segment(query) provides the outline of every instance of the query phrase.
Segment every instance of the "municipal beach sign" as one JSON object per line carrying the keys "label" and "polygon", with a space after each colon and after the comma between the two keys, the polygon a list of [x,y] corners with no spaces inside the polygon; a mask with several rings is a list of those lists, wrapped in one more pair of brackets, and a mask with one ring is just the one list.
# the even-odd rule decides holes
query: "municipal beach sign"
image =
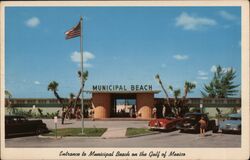
{"label": "municipal beach sign", "polygon": [[93,91],[152,91],[152,85],[128,85],[130,86],[124,85],[93,85],[92,88]]}

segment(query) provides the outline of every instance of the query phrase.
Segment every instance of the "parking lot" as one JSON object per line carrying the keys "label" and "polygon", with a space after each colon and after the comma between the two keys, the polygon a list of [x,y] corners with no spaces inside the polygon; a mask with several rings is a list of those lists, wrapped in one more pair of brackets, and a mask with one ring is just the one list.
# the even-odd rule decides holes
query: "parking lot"
{"label": "parking lot", "polygon": [[[137,137],[129,138],[114,138],[106,139],[102,138],[74,137],[64,137],[60,139],[50,138],[45,138],[47,137],[40,138],[37,136],[31,136],[6,139],[5,142],[6,147],[43,147],[47,148],[52,147],[110,147],[152,147],[159,148],[163,147],[198,148],[235,148],[241,146],[241,135],[231,134],[213,133],[210,131],[203,137],[198,134],[190,133],[181,133],[177,130],[178,131],[166,132],[162,132],[158,134]],[[85,121],[85,127],[103,127],[107,128],[112,127],[131,127],[140,128],[147,127],[147,121]],[[59,125],[59,127],[81,127],[81,122],[72,120],[73,121],[66,121],[66,125]],[[46,123],[50,129],[53,128],[53,120],[45,120]]]}

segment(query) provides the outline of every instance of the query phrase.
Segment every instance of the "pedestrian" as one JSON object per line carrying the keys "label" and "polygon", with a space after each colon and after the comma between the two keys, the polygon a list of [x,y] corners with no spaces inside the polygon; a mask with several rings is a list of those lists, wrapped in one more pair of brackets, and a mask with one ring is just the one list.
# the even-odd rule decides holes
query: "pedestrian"
{"label": "pedestrian", "polygon": [[166,107],[167,106],[163,105],[162,114],[163,118],[167,117],[166,116]]}
{"label": "pedestrian", "polygon": [[202,116],[200,120],[199,119],[200,127],[200,134],[201,136],[205,136],[205,131],[207,124],[203,116]]}
{"label": "pedestrian", "polygon": [[64,121],[66,114],[65,108],[63,106],[62,111],[62,120],[61,124],[64,124]]}
{"label": "pedestrian", "polygon": [[153,118],[157,118],[156,114],[157,110],[157,108],[155,106],[153,109]]}
{"label": "pedestrian", "polygon": [[81,111],[80,107],[78,107],[76,112],[76,116],[77,120],[79,120],[83,117],[81,115]]}

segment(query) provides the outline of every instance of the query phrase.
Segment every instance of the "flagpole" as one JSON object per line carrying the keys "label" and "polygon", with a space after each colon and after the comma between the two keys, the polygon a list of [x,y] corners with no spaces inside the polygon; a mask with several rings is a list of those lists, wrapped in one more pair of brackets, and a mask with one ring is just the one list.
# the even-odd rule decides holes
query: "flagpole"
{"label": "flagpole", "polygon": [[[82,23],[83,19],[81,16],[80,21],[81,30],[80,35],[80,44],[81,60],[81,87],[83,87],[83,38],[82,35],[83,35],[82,32],[83,29],[81,28],[83,28]],[[81,94],[81,103],[82,119],[82,134],[84,134],[84,130],[83,132],[84,128],[84,110],[83,97],[84,99],[83,93],[83,89],[85,88],[83,88]]]}

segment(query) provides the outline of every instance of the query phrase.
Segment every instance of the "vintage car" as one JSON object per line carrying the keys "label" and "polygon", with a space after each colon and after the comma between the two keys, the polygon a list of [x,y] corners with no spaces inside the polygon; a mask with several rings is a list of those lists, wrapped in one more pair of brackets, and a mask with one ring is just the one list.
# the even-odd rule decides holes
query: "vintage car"
{"label": "vintage car", "polygon": [[148,124],[149,128],[149,129],[154,130],[172,130],[176,129],[176,128],[177,121],[178,123],[181,119],[182,118],[169,117],[165,117],[167,118],[162,118],[154,119],[150,120]]}
{"label": "vintage car", "polygon": [[49,131],[45,123],[42,122],[42,120],[29,120],[26,118],[22,116],[6,115],[5,118],[5,135],[6,139],[8,137],[20,135],[30,134],[34,134],[39,135],[39,134],[49,132]]}
{"label": "vintage car", "polygon": [[222,133],[229,132],[241,133],[241,114],[237,113],[238,114],[232,114],[228,115],[228,118],[227,119],[220,123],[220,127],[219,127],[222,132]]}
{"label": "vintage car", "polygon": [[208,115],[204,113],[195,112],[193,113],[186,113],[184,117],[181,121],[177,123],[177,129],[180,129],[180,132],[189,131],[193,131],[197,133],[200,132],[200,125],[199,120],[203,117],[207,124],[206,131],[211,130],[215,133],[218,132],[218,127],[215,120],[209,120]]}

